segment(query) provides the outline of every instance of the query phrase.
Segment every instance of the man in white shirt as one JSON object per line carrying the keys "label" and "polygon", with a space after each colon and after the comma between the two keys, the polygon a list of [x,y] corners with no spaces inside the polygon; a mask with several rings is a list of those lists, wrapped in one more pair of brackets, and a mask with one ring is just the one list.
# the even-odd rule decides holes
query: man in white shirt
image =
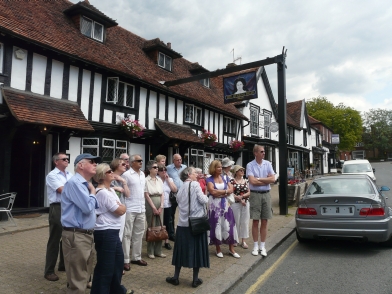
{"label": "man in white shirt", "polygon": [[[130,197],[125,198],[125,203],[127,208],[125,226],[123,238],[124,264],[124,270],[129,271],[131,267],[129,263],[136,264],[140,266],[147,266],[147,262],[141,259],[142,241],[145,228],[145,199],[144,195],[145,181],[145,176],[142,170],[141,171],[143,161],[140,155],[130,155],[130,169],[123,174],[122,176],[127,182],[128,187],[130,191]],[[132,242],[132,259],[130,255],[130,246]]]}
{"label": "man in white shirt", "polygon": [[50,281],[56,281],[60,278],[55,274],[54,270],[59,253],[60,251],[60,258],[58,267],[58,271],[65,271],[64,261],[61,238],[62,233],[61,214],[61,193],[65,184],[73,175],[65,170],[69,163],[69,157],[64,153],[60,152],[53,155],[53,160],[55,167],[46,177],[47,194],[49,207],[49,237],[47,245],[46,258],[44,277]]}

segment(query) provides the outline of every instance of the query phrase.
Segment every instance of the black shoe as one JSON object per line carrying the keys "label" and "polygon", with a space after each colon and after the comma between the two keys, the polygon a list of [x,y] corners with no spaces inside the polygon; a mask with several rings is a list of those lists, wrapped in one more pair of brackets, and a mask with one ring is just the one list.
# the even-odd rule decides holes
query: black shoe
{"label": "black shoe", "polygon": [[174,278],[175,277],[167,277],[166,280],[166,282],[176,286],[179,285],[179,280]]}
{"label": "black shoe", "polygon": [[164,246],[167,250],[171,250],[172,248],[173,247],[169,244],[171,243],[165,243]]}
{"label": "black shoe", "polygon": [[197,279],[197,280],[192,282],[192,287],[196,288],[196,287],[200,286],[203,282],[201,279]]}
{"label": "black shoe", "polygon": [[65,272],[65,270],[66,272],[65,267],[58,267],[58,271],[61,272]]}
{"label": "black shoe", "polygon": [[169,240],[175,242],[175,235],[171,236],[170,235]]}

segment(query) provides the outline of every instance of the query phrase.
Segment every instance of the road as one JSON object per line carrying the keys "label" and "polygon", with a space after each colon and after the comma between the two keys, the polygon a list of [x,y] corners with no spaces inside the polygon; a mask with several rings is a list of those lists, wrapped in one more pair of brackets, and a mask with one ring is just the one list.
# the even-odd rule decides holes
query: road
{"label": "road", "polygon": [[[390,268],[392,263],[392,249],[381,244],[369,243],[356,243],[348,241],[314,241],[308,244],[298,244],[294,233],[288,238],[241,281],[228,293],[268,293],[275,294],[284,293],[303,294],[318,293],[322,294],[337,293],[351,294],[366,293],[388,294],[392,293],[391,272]],[[392,164],[388,162],[380,162],[371,164],[376,170],[377,186],[385,185],[392,187]],[[384,193],[388,198],[387,203],[392,207],[392,190]]]}

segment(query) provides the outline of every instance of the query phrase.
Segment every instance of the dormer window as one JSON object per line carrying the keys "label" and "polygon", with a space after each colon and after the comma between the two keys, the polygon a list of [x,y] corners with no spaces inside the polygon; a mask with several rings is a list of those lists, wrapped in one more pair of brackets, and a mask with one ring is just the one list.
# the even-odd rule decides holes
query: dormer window
{"label": "dormer window", "polygon": [[85,17],[81,17],[81,32],[86,36],[99,41],[103,43],[103,40],[104,26],[101,24]]}
{"label": "dormer window", "polygon": [[172,58],[167,55],[163,54],[164,53],[159,52],[158,65],[163,68],[169,71],[173,70],[172,69]]}
{"label": "dormer window", "polygon": [[210,79],[208,78],[204,78],[206,79],[202,79],[198,81],[205,87],[209,88],[210,86]]}

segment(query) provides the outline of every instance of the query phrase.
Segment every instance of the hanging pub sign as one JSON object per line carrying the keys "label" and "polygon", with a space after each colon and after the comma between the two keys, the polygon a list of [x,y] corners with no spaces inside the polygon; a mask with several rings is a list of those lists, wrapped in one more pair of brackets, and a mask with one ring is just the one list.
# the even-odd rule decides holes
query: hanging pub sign
{"label": "hanging pub sign", "polygon": [[257,95],[257,87],[256,72],[249,72],[251,73],[246,73],[238,75],[223,78],[224,96],[224,104],[232,103],[240,101],[258,98]]}
{"label": "hanging pub sign", "polygon": [[336,145],[340,144],[340,139],[339,134],[331,134],[331,143]]}

